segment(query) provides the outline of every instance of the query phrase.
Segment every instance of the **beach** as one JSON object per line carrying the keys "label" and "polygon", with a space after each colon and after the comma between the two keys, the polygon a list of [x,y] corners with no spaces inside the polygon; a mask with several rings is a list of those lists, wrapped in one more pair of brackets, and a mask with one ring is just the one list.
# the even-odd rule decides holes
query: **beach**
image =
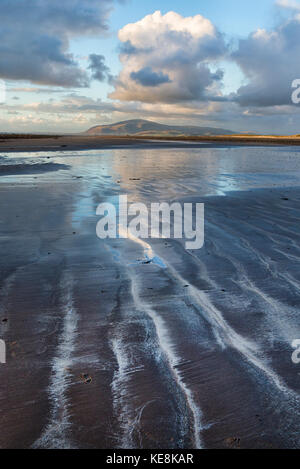
{"label": "beach", "polygon": [[[7,363],[0,366],[0,448],[137,448],[186,449],[299,448],[300,400],[300,368],[292,360],[292,342],[300,337],[299,311],[300,307],[300,158],[299,147],[235,145],[229,142],[159,142],[115,139],[99,144],[94,140],[74,142],[74,137],[41,140],[6,140],[0,147],[0,335],[7,345]],[[126,194],[130,202],[205,203],[205,243],[202,249],[187,252],[182,241],[174,239],[148,239],[141,243],[135,239],[100,239],[96,236],[97,206],[104,202],[114,203],[121,194]]]}
{"label": "beach", "polygon": [[213,136],[206,135],[200,136],[158,136],[146,136],[132,135],[134,136],[101,135],[75,134],[71,135],[13,134],[0,134],[0,150],[7,153],[22,152],[35,152],[46,151],[50,152],[67,151],[75,151],[111,149],[116,149],[132,147],[133,148],[190,148],[209,146],[213,145],[221,147],[244,146],[300,146],[300,137],[297,135],[293,136],[257,135],[243,135],[239,134],[235,135]]}

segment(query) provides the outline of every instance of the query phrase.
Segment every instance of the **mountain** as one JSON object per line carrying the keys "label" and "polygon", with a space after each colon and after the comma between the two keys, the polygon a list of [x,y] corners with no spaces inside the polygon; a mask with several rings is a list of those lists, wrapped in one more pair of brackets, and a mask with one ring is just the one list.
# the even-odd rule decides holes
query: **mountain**
{"label": "mountain", "polygon": [[124,135],[147,136],[180,136],[184,135],[188,136],[219,135],[229,135],[235,133],[225,129],[205,127],[187,126],[177,126],[160,124],[155,122],[139,119],[132,120],[129,120],[108,125],[98,125],[89,129],[85,134],[92,135],[109,135],[120,136]]}

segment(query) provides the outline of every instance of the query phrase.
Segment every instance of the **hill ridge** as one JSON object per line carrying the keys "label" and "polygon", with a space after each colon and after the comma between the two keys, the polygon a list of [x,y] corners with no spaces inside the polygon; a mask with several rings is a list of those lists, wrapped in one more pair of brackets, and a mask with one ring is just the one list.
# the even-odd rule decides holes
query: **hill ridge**
{"label": "hill ridge", "polygon": [[185,136],[206,135],[230,135],[235,133],[227,129],[210,127],[178,125],[173,125],[161,124],[156,122],[143,119],[133,119],[129,120],[121,121],[112,124],[102,125],[96,125],[87,130],[84,134],[91,135],[146,135],[153,136],[157,135],[174,136],[187,135]]}

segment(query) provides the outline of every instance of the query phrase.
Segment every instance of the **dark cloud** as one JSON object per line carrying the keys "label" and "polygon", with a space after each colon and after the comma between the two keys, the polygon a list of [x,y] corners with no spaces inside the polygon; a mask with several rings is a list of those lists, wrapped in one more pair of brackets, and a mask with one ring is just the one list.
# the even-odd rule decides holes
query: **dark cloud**
{"label": "dark cloud", "polygon": [[150,87],[155,87],[165,83],[170,83],[171,81],[168,75],[161,72],[155,72],[150,68],[152,67],[145,67],[136,72],[132,72],[130,76],[135,81],[143,86]]}
{"label": "dark cloud", "polygon": [[69,51],[69,39],[85,35],[105,34],[108,28],[107,21],[110,12],[115,0],[0,0],[0,9],[1,26],[0,33],[0,77],[7,79],[20,80],[27,80],[33,83],[66,87],[83,87],[89,84],[89,78],[87,74],[79,65]]}
{"label": "dark cloud", "polygon": [[121,54],[128,55],[134,54],[138,52],[138,49],[132,45],[131,40],[130,42],[129,40],[122,43],[118,46],[118,50]]}
{"label": "dark cloud", "polygon": [[264,107],[291,104],[291,85],[293,80],[300,77],[300,63],[298,59],[300,55],[300,19],[298,16],[281,24],[276,28],[270,31],[259,30],[252,34],[246,39],[240,40],[238,48],[231,56],[241,68],[248,80],[246,85],[241,86],[233,98],[235,101],[244,106],[260,106]]}
{"label": "dark cloud", "polygon": [[90,54],[89,57],[89,61],[90,63],[88,67],[92,72],[92,78],[101,82],[105,81],[106,80],[110,81],[112,80],[112,76],[110,73],[109,67],[105,64],[105,57],[102,55],[94,54]]}
{"label": "dark cloud", "polygon": [[[21,109],[29,111],[33,111],[36,113],[65,114],[76,114],[94,112],[110,112],[115,109],[114,103],[104,102],[99,99],[95,100],[87,97],[74,94],[69,94],[59,101],[58,100],[50,99],[46,102],[34,103],[25,104],[21,106]],[[9,110],[12,107],[8,107]]]}
{"label": "dark cloud", "polygon": [[149,53],[153,52],[153,47],[149,46],[150,45],[142,47],[141,46],[137,47],[133,46],[133,45],[130,40],[129,40],[122,43],[117,47],[118,52],[123,55],[128,55],[128,56],[136,54],[142,54]]}

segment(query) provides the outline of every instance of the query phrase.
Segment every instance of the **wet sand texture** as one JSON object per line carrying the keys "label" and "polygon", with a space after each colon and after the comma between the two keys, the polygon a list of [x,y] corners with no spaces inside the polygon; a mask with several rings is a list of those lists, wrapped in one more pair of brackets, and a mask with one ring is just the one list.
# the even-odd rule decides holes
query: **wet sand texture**
{"label": "wet sand texture", "polygon": [[[0,337],[7,341],[8,363],[0,366],[0,448],[299,448],[300,401],[299,396],[299,370],[291,359],[291,342],[300,336],[299,316],[300,300],[300,188],[271,188],[270,183],[281,170],[275,154],[263,153],[269,160],[269,173],[261,165],[255,174],[248,166],[250,161],[239,154],[214,153],[185,156],[181,161],[181,153],[165,153],[154,166],[156,154],[130,155],[125,150],[121,153],[54,158],[70,168],[37,175],[0,176]],[[205,202],[205,247],[198,251],[185,251],[183,242],[174,240],[150,240],[143,244],[134,239],[100,240],[95,235],[97,205],[125,192],[131,200],[151,201],[155,199]],[[235,183],[235,173],[246,188],[249,183],[253,188],[229,193],[225,196],[208,194]],[[290,157],[292,177],[298,178],[297,154]],[[154,167],[151,178],[147,165]],[[269,188],[258,189],[257,183]],[[281,174],[282,181],[289,177]]]}

